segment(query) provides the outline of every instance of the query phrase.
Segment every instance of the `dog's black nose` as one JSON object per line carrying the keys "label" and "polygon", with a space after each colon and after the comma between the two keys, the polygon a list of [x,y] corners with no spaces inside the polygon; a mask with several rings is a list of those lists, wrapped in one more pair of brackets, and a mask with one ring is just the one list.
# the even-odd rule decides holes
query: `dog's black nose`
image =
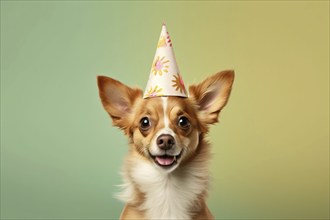
{"label": "dog's black nose", "polygon": [[175,144],[175,141],[173,136],[166,134],[162,134],[164,135],[160,135],[157,139],[157,144],[160,149],[164,150],[168,150],[172,148]]}

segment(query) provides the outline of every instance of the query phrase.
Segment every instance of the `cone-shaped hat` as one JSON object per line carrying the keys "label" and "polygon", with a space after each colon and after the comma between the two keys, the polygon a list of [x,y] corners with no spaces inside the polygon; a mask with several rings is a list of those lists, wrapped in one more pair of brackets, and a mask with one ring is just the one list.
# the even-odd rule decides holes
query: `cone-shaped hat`
{"label": "cone-shaped hat", "polygon": [[187,93],[176,61],[173,49],[171,40],[165,24],[163,24],[155,55],[146,89],[145,88],[144,98],[157,97],[168,96],[172,96],[187,97]]}

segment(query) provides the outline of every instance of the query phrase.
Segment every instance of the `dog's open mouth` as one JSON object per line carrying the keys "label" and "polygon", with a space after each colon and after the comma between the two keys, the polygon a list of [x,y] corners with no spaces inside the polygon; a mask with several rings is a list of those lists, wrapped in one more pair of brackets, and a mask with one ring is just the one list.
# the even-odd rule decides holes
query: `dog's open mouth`
{"label": "dog's open mouth", "polygon": [[174,155],[176,156],[170,155],[166,155],[168,154],[155,156],[151,155],[151,156],[156,164],[162,167],[167,168],[171,167],[171,166],[175,165],[180,158],[181,157],[181,153],[178,155]]}

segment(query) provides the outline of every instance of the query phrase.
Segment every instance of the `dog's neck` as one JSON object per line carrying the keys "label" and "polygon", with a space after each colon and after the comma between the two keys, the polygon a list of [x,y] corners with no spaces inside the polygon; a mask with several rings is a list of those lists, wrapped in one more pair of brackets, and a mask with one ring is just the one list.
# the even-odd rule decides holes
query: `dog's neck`
{"label": "dog's neck", "polygon": [[[203,141],[198,145],[198,153],[186,163],[181,165],[170,173],[168,173],[150,162],[135,156],[128,156],[124,167],[123,177],[124,179],[123,190],[119,197],[123,201],[137,208],[138,210],[143,211],[148,219],[190,219],[197,214],[204,204],[209,184],[209,179],[208,164],[210,151],[208,144]],[[134,154],[134,150],[130,153]]]}

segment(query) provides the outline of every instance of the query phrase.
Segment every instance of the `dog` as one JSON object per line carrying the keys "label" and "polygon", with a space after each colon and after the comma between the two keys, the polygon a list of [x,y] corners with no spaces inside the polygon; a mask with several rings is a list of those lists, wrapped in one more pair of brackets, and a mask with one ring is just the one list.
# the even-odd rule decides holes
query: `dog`
{"label": "dog", "polygon": [[124,183],[122,192],[118,195],[126,204],[119,219],[183,219],[187,220],[208,219],[215,219],[206,205],[206,199],[209,186],[209,176],[208,165],[210,158],[210,146],[205,137],[209,130],[209,126],[217,122],[219,114],[227,102],[231,92],[234,76],[234,70],[226,70],[213,75],[200,83],[189,87],[189,97],[185,98],[172,96],[164,97],[155,97],[143,99],[143,93],[140,89],[127,86],[117,80],[104,76],[98,76],[99,95],[104,108],[111,118],[114,126],[119,127],[129,139],[129,150],[124,162],[122,174]]}

